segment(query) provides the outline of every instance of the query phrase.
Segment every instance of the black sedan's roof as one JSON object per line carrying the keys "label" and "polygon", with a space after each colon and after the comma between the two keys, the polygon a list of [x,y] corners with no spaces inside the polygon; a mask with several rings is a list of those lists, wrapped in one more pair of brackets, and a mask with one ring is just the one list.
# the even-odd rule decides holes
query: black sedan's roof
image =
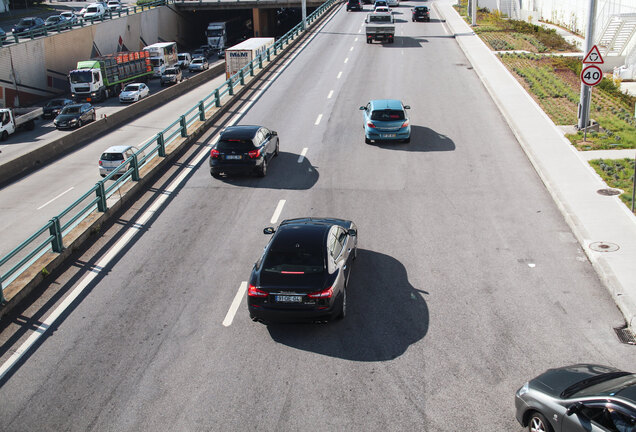
{"label": "black sedan's roof", "polygon": [[239,126],[230,126],[225,129],[220,135],[220,139],[224,140],[229,139],[253,139],[256,133],[262,126],[246,125],[241,125]]}

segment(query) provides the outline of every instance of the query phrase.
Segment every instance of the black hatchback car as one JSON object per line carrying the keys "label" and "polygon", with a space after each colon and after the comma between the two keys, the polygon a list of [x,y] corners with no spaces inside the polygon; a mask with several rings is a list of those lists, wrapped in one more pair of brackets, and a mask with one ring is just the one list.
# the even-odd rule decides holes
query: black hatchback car
{"label": "black hatchback car", "polygon": [[363,10],[363,6],[361,0],[348,0],[346,8],[347,11],[355,10],[357,11],[361,11]]}
{"label": "black hatchback car", "polygon": [[346,314],[347,288],[352,262],[357,254],[357,226],[351,221],[334,218],[297,218],[283,221],[276,230],[272,227],[264,228],[264,234],[274,234],[261,257],[254,265],[249,282],[247,301],[250,316],[253,321],[320,321],[343,318]]}
{"label": "black hatchback car", "polygon": [[564,367],[550,369],[526,383],[517,391],[515,399],[517,421],[531,432],[563,431],[572,432],[610,431],[615,432],[636,432],[636,374],[606,366],[591,364],[577,364]]}
{"label": "black hatchback car", "polygon": [[74,103],[72,99],[61,98],[59,99],[53,99],[48,102],[43,108],[43,113],[42,118],[46,119],[49,118],[55,118],[65,106]]}
{"label": "black hatchback car", "polygon": [[39,17],[27,17],[21,19],[12,29],[12,33],[16,34],[26,32],[31,32],[35,35],[40,34],[44,34],[46,30],[45,29],[45,23],[43,19]]}
{"label": "black hatchback car", "polygon": [[255,173],[261,177],[266,176],[268,164],[272,158],[279,155],[279,140],[277,132],[273,131],[261,126],[231,126],[222,131],[216,145],[212,148],[209,161],[210,165],[210,172],[213,177],[218,178],[222,172],[227,175],[240,172]]}
{"label": "black hatchback car", "polygon": [[412,9],[412,20],[413,22],[418,21],[424,21],[429,22],[430,20],[430,15],[429,8],[426,6],[417,6]]}
{"label": "black hatchback car", "polygon": [[96,121],[96,115],[95,108],[89,103],[84,103],[82,104],[71,104],[64,107],[58,116],[54,119],[54,124],[57,129],[65,129],[78,128],[91,121]]}

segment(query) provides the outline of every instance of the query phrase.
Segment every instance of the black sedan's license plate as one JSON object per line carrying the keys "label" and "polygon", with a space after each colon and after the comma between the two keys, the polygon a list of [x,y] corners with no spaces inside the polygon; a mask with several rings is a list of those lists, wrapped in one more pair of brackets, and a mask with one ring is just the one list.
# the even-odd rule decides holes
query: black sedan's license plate
{"label": "black sedan's license plate", "polygon": [[226,160],[238,160],[242,159],[242,155],[226,155]]}
{"label": "black sedan's license plate", "polygon": [[298,295],[276,295],[275,298],[276,302],[287,303],[302,303],[302,296]]}

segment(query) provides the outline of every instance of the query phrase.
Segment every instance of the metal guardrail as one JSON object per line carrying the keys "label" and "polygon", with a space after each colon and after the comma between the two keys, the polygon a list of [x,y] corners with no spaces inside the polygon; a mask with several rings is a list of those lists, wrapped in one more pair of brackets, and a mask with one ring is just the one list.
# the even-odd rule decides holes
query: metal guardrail
{"label": "metal guardrail", "polygon": [[[233,96],[235,87],[243,84],[246,76],[255,76],[257,69],[263,69],[263,64],[279,54],[292,40],[305,31],[303,21],[280,38],[270,47],[232,76],[224,83],[196,104],[163,130],[147,140],[135,153],[68,207],[5,256],[0,259],[0,302],[5,302],[4,289],[47,252],[60,253],[64,248],[64,240],[71,230],[94,212],[104,212],[108,210],[108,201],[127,181],[136,181],[140,180],[139,169],[156,157],[166,157],[165,147],[180,137],[188,137],[188,127],[198,120],[204,121],[210,111],[221,106],[221,100],[225,95]],[[311,24],[333,4],[341,0],[328,0],[307,17],[307,24]],[[112,180],[113,184],[105,184]],[[8,270],[2,269],[8,266]]]}
{"label": "metal guardrail", "polygon": [[79,15],[77,23],[65,22],[58,23],[54,26],[47,26],[36,29],[11,34],[7,36],[5,40],[0,39],[0,47],[14,43],[19,43],[21,38],[31,40],[37,37],[46,36],[53,34],[59,33],[66,30],[71,30],[75,28],[79,28],[108,20],[142,12],[146,10],[165,5],[175,3],[175,0],[157,0],[150,2],[138,5],[122,8],[116,11],[106,10],[105,14],[98,18],[94,18],[85,19]]}

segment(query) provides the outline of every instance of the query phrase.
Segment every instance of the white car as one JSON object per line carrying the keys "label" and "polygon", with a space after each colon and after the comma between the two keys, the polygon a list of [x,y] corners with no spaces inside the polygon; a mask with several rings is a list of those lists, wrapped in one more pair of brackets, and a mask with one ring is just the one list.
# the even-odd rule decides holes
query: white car
{"label": "white car", "polygon": [[[145,154],[139,152],[138,148],[127,145],[111,146],[102,154],[99,160],[99,172],[101,177],[105,177],[121,165],[126,160],[136,153],[139,159]],[[123,167],[119,170],[122,174],[126,171],[127,167]]]}
{"label": "white car", "polygon": [[114,12],[121,11],[122,9],[122,5],[119,1],[115,0],[110,0],[112,1],[108,1],[107,6],[110,11]]}
{"label": "white car", "polygon": [[207,60],[202,57],[197,57],[192,60],[190,64],[188,69],[192,72],[195,71],[200,71],[207,70],[209,66]]}
{"label": "white car", "polygon": [[78,16],[72,11],[67,11],[60,13],[60,15],[65,18],[68,22],[72,24],[76,24],[78,21]]}
{"label": "white car", "polygon": [[182,69],[184,69],[188,68],[192,59],[191,55],[188,53],[178,53],[177,57],[178,57],[177,65]]}
{"label": "white car", "polygon": [[119,95],[119,99],[121,103],[130,103],[138,101],[149,95],[149,89],[147,85],[143,83],[132,83],[127,85]]}
{"label": "white car", "polygon": [[377,13],[390,13],[390,8],[386,6],[376,6],[374,12]]}

